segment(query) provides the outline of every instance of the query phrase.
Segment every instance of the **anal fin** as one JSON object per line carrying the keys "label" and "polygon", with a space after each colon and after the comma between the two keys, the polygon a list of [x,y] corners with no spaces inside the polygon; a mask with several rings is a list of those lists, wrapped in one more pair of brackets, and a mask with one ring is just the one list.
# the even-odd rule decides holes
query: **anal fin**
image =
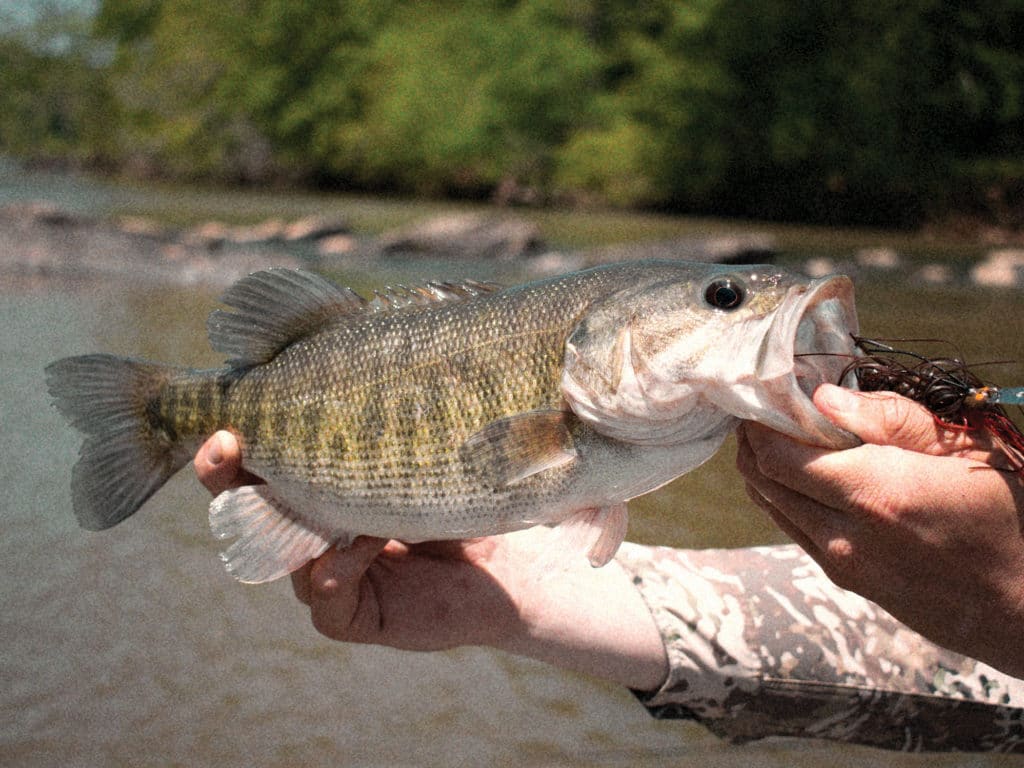
{"label": "anal fin", "polygon": [[249,485],[225,491],[212,500],[209,509],[209,520],[212,533],[218,540],[235,539],[220,555],[229,573],[243,583],[263,583],[285,576],[321,554],[333,543],[327,536],[306,526],[269,485]]}

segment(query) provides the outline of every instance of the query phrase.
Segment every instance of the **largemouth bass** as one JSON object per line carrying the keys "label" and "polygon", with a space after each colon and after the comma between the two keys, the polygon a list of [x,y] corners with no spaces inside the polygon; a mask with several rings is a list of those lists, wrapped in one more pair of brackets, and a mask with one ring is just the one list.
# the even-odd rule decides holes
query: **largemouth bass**
{"label": "largemouth bass", "polygon": [[595,566],[610,560],[626,533],[626,501],[659,487],[709,459],[740,419],[753,419],[805,441],[832,447],[853,446],[857,439],[835,427],[814,408],[808,397],[821,382],[835,381],[855,351],[851,336],[857,329],[851,281],[844,277],[809,280],[770,266],[743,267],[664,261],[605,266],[502,290],[482,283],[434,283],[363,297],[309,272],[275,269],[251,274],[229,289],[207,322],[211,346],[229,357],[222,369],[194,370],[100,354],[66,358],[47,366],[48,386],[57,408],[86,436],[71,481],[76,519],[88,530],[106,529],[133,514],[218,429],[230,430],[240,442],[244,467],[267,482],[223,492],[209,506],[213,535],[233,541],[222,554],[227,569],[242,582],[263,582],[283,576],[333,546],[362,533],[413,542],[497,534],[541,524],[564,524]]}

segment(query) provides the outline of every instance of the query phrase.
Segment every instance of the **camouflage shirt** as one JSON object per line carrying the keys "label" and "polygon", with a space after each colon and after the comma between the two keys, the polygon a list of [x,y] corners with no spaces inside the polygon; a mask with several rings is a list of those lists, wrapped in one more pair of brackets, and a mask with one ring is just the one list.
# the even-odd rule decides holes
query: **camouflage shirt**
{"label": "camouflage shirt", "polygon": [[1024,752],[1024,683],[981,663],[936,646],[869,601],[834,585],[813,561],[795,545],[726,550],[681,550],[625,544],[617,555],[645,599],[662,633],[670,663],[669,676],[659,690],[636,694],[655,717],[696,719],[720,737],[738,743],[773,736],[831,739],[897,750],[999,751]]}

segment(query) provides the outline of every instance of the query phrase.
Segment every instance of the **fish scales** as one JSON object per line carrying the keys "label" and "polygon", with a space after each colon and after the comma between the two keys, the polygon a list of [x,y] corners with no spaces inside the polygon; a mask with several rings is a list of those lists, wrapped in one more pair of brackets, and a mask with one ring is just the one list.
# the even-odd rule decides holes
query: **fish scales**
{"label": "fish scales", "polygon": [[[443,510],[469,521],[483,503],[491,516],[514,495],[498,494],[471,476],[461,460],[459,446],[486,424],[511,414],[559,407],[564,337],[584,307],[607,287],[607,279],[558,281],[548,290],[532,288],[459,301],[342,317],[309,338],[295,342],[268,364],[245,371],[190,372],[177,378],[160,398],[170,431],[199,439],[218,429],[229,429],[239,435],[247,468],[265,478],[304,482],[332,497],[336,507],[387,509],[389,514],[425,518]],[[514,494],[532,504],[540,488]],[[560,484],[550,477],[545,484],[556,494]]]}
{"label": "fish scales", "polygon": [[502,533],[540,523],[575,522],[566,538],[598,564],[608,561],[626,532],[626,503],[706,461],[740,418],[753,418],[801,438],[838,447],[851,439],[818,414],[807,397],[815,384],[832,379],[853,350],[849,335],[857,326],[848,279],[809,280],[769,267],[734,267],[664,261],[611,265],[503,290],[475,283],[432,283],[364,298],[308,272],[281,270],[254,273],[231,288],[208,322],[211,344],[230,357],[225,368],[197,371],[103,355],[86,355],[50,364],[47,382],[57,407],[87,436],[71,479],[76,516],[85,528],[103,530],[130,515],[218,429],[230,430],[239,440],[244,467],[267,482],[225,491],[210,504],[210,525],[216,537],[234,541],[222,554],[229,571],[242,581],[270,581],[358,533],[412,541]]}
{"label": "fish scales", "polygon": [[468,501],[485,502],[492,513],[494,492],[469,475],[461,460],[459,447],[472,434],[494,420],[516,413],[557,407],[565,334],[600,283],[585,291],[562,285],[550,291],[514,291],[469,301],[413,307],[341,319],[310,338],[293,344],[268,365],[248,372],[231,387],[224,421],[218,427],[238,430],[247,466],[260,476],[292,478],[332,488],[344,506],[408,506],[407,515],[435,515],[437,507],[464,511]]}

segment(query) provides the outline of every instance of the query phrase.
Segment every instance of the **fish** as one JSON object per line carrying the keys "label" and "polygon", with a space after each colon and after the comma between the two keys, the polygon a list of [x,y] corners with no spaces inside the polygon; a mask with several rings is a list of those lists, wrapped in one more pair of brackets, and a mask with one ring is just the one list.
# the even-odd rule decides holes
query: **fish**
{"label": "fish", "polygon": [[740,420],[754,420],[806,442],[839,449],[858,442],[819,413],[809,398],[817,385],[833,381],[853,354],[857,322],[852,282],[845,276],[810,279],[770,265],[734,266],[667,260],[606,265],[507,288],[479,281],[432,282],[375,292],[370,299],[310,271],[275,268],[247,275],[228,289],[206,321],[209,343],[227,359],[221,368],[199,370],[101,353],[64,358],[46,366],[47,386],[55,407],[85,436],[71,478],[72,509],[85,530],[107,530],[136,512],[218,430],[228,430],[238,439],[244,468],[265,482],[224,491],[209,504],[209,523],[228,573],[246,584],[271,581],[361,534],[417,542],[501,534],[539,525],[552,526],[596,567],[610,561],[627,532],[627,501],[658,488],[710,459]]}

